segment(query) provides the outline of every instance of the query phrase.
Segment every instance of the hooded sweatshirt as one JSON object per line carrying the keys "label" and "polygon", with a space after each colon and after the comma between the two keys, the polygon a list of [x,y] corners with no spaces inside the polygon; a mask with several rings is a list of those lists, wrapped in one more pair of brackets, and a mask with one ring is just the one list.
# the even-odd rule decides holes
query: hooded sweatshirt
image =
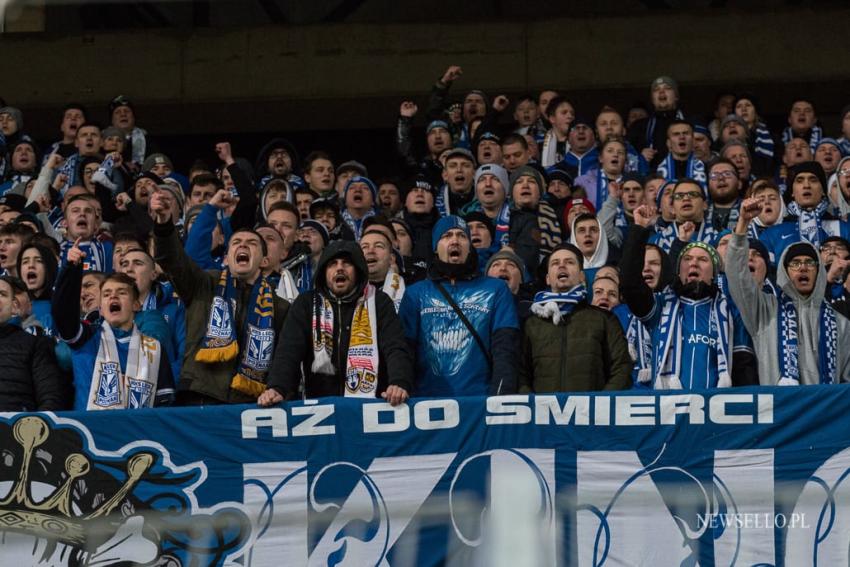
{"label": "hooded sweatshirt", "polygon": [[[759,380],[761,385],[776,385],[780,379],[779,303],[776,296],[762,292],[751,276],[748,267],[749,244],[747,237],[735,234],[729,242],[726,259],[729,290],[740,311],[745,326],[752,337],[759,368]],[[820,347],[820,311],[826,288],[826,275],[822,262],[818,267],[814,291],[808,296],[803,296],[794,288],[784,264],[787,247],[777,265],[777,285],[794,303],[798,316],[798,341],[799,381],[804,385],[822,383],[818,363],[818,354]],[[843,382],[850,381],[850,349],[838,347],[837,352],[837,379]],[[838,345],[847,345],[850,340],[850,320],[837,316]]]}

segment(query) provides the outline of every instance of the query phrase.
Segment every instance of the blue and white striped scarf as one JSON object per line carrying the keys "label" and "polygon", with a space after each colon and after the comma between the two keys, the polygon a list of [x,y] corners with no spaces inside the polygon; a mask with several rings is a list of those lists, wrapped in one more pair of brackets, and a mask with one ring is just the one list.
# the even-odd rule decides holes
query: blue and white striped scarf
{"label": "blue and white striped scarf", "polygon": [[579,284],[567,291],[562,293],[558,293],[549,291],[542,291],[535,294],[533,302],[531,306],[531,312],[538,317],[545,319],[551,319],[555,325],[559,324],[562,318],[570,314],[578,304],[586,301],[587,295],[587,289],[583,284]]}
{"label": "blue and white striped scarf", "polygon": [[635,366],[638,370],[637,375],[638,382],[645,384],[650,384],[652,377],[652,352],[653,350],[651,334],[644,323],[637,317],[633,315],[629,319],[629,324],[626,330],[626,337],[630,354],[635,361]]}
{"label": "blue and white striped scarf", "polygon": [[[737,223],[740,213],[740,205],[742,200],[740,198],[735,201],[732,207],[727,221],[727,225],[718,229],[715,226],[715,230],[722,230],[726,228],[731,230]],[[705,214],[705,223],[713,227],[714,227],[715,202],[711,202]]]}
{"label": "blue and white striped scarf", "polygon": [[798,220],[798,231],[802,239],[812,244],[818,249],[820,245],[821,236],[825,234],[822,225],[822,218],[829,208],[829,202],[824,198],[813,211],[808,211],[801,209],[797,203],[792,201],[787,207],[788,214],[797,216]]}
{"label": "blue and white striped scarf", "polygon": [[[685,177],[692,179],[700,183],[704,188],[706,185],[706,177],[704,164],[694,156],[693,151],[687,158],[686,172]],[[668,153],[666,157],[662,161],[657,168],[656,172],[668,181],[677,181],[674,159],[671,153]]]}
{"label": "blue and white striped scarf", "polygon": [[[799,326],[797,310],[793,300],[782,291],[778,291],[777,296],[779,311],[778,329],[780,378],[778,385],[800,385],[798,332]],[[825,300],[821,302],[819,319],[818,368],[822,384],[832,384],[838,382],[837,367],[837,343],[838,335],[836,313]]]}
{"label": "blue and white striped scarf", "polygon": [[[681,298],[668,288],[662,295],[663,306],[658,330],[659,338],[654,349],[654,367],[656,371],[654,389],[682,389],[680,376],[682,367],[681,350],[683,344],[682,327]],[[716,340],[716,350],[718,379],[717,387],[731,387],[731,366],[730,351],[731,319],[729,315],[729,308],[724,294],[718,292],[711,302],[708,335]]]}
{"label": "blue and white striped scarf", "polygon": [[[663,250],[668,253],[670,252],[673,242],[678,239],[678,223],[673,222],[668,225],[657,232],[658,238],[650,241],[652,243],[657,245]],[[714,245],[718,237],[718,232],[707,222],[702,222],[694,233],[690,241],[693,242],[702,242]]]}
{"label": "blue and white striped scarf", "polygon": [[753,139],[754,143],[754,154],[764,156],[773,159],[775,152],[775,143],[766,125],[762,122],[758,122],[750,135]]}
{"label": "blue and white striped scarf", "polygon": [[[815,152],[817,146],[823,136],[822,128],[818,125],[814,125],[811,130],[809,144],[812,152]],[[789,126],[782,131],[782,141],[785,146],[794,138],[797,137],[793,132],[792,128]]]}

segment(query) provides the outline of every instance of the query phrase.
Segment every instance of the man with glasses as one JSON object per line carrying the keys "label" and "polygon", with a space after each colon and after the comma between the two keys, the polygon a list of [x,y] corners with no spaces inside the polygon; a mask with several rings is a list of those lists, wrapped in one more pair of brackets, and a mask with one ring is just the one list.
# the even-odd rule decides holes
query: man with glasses
{"label": "man with glasses", "polygon": [[711,200],[706,217],[707,221],[715,230],[734,229],[738,219],[740,200],[740,182],[737,169],[731,161],[720,158],[711,164],[708,170],[708,188]]}
{"label": "man with glasses", "polygon": [[760,212],[762,205],[758,198],[749,198],[742,203],[740,216],[727,252],[727,273],[730,294],[739,308],[744,324],[752,337],[759,366],[759,382],[763,385],[831,384],[850,381],[850,349],[838,347],[850,340],[850,322],[847,318],[839,316],[826,300],[827,275],[816,248],[810,242],[800,241],[792,243],[785,248],[779,262],[777,273],[777,293],[765,293],[754,281],[748,272],[749,243],[747,237],[749,224]]}
{"label": "man with glasses", "polygon": [[700,183],[693,179],[685,178],[680,180],[675,184],[672,194],[672,206],[675,217],[674,221],[650,238],[650,243],[657,245],[673,257],[677,257],[682,248],[689,242],[701,242],[709,244],[713,244],[718,234],[711,225],[705,221],[705,212],[707,208],[707,196],[705,190]]}

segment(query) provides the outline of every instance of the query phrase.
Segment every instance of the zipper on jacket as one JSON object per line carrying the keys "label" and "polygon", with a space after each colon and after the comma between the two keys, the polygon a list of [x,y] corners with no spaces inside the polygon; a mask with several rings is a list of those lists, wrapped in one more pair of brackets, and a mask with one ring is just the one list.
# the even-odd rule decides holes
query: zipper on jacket
{"label": "zipper on jacket", "polygon": [[567,337],[567,325],[563,325],[561,328],[561,340],[560,363],[560,369],[561,391],[567,391],[566,384],[566,359]]}
{"label": "zipper on jacket", "polygon": [[339,387],[339,396],[345,396],[345,381],[347,368],[342,366],[341,351],[343,328],[344,323],[341,317],[341,302],[338,298],[334,297],[335,315],[335,320],[338,327],[336,351],[337,366],[336,367],[338,372],[342,371],[343,380]]}

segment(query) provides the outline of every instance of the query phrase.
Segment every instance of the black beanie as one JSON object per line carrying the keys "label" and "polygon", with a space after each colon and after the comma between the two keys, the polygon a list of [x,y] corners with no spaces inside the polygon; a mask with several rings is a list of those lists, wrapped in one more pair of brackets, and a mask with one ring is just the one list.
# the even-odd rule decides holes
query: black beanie
{"label": "black beanie", "polygon": [[484,224],[488,230],[491,236],[491,240],[495,240],[495,228],[492,220],[488,217],[483,212],[479,211],[473,211],[466,214],[463,218],[467,223],[472,222],[480,222]]}
{"label": "black beanie", "polygon": [[810,257],[819,263],[819,255],[812,244],[801,242],[790,245],[783,256],[783,266],[787,269],[788,265],[795,257],[802,256]]}
{"label": "black beanie", "polygon": [[806,173],[814,174],[820,181],[824,195],[826,195],[828,186],[826,176],[822,166],[817,161],[809,161],[798,164],[791,169],[790,182],[788,185],[788,192],[792,191],[794,181],[799,174]]}

